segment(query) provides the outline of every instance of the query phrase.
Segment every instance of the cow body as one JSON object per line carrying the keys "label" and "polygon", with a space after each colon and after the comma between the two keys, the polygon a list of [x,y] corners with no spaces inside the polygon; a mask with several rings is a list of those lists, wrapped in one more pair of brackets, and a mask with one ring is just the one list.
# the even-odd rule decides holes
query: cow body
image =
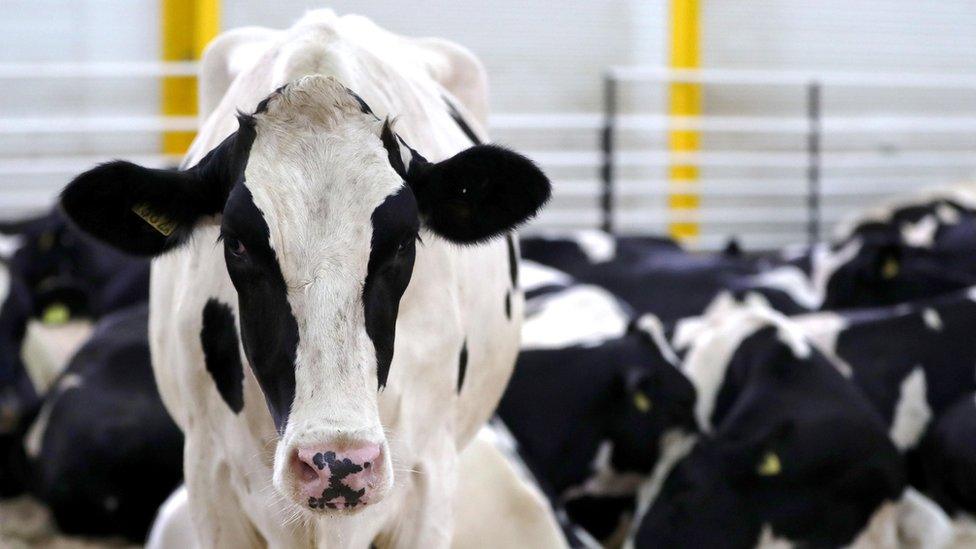
{"label": "cow body", "polygon": [[[462,108],[435,78],[465,71],[436,71],[438,49],[387,33],[362,18],[310,12],[298,25],[269,39],[259,58],[239,73],[203,127],[181,172],[156,172],[119,161],[82,175],[62,194],[64,207],[83,228],[123,249],[154,256],[150,304],[150,345],[161,396],[186,435],[185,472],[189,504],[198,540],[203,546],[240,547],[268,544],[281,547],[445,546],[451,539],[458,454],[492,412],[514,364],[522,309],[515,237],[506,232],[533,215],[549,196],[549,182],[527,159],[495,146],[474,146],[448,159],[477,136]],[[117,197],[112,221],[128,227],[133,237],[124,239],[92,212],[107,205],[90,197],[107,192]],[[154,193],[165,186],[185,201]]]}
{"label": "cow body", "polygon": [[67,534],[94,536],[123,536],[134,542],[142,542],[159,505],[182,479],[182,434],[170,418],[159,397],[151,369],[148,344],[148,310],[145,304],[109,314],[98,323],[92,336],[72,359],[45,399],[36,420],[27,433],[24,443],[28,463],[24,473],[32,493],[49,507],[59,530]]}
{"label": "cow body", "polygon": [[702,332],[689,350],[682,367],[696,388],[695,414],[703,435],[679,441],[664,449],[658,467],[642,491],[642,508],[646,510],[633,534],[635,547],[701,546],[752,547],[773,536],[800,544],[831,545],[851,543],[868,525],[870,518],[888,503],[900,499],[905,483],[900,456],[887,435],[883,420],[861,393],[838,372],[832,363],[803,337],[796,326],[774,312],[746,309],[728,314],[724,320]]}

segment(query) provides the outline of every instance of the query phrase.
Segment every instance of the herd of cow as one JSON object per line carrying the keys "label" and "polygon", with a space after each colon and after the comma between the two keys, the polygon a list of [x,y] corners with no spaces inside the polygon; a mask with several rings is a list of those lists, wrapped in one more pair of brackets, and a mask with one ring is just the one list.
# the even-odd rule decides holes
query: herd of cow
{"label": "herd of cow", "polygon": [[[747,256],[736,253],[691,254],[665,239],[613,237],[596,231],[522,238],[520,272],[526,305],[521,354],[497,415],[518,441],[520,456],[562,517],[570,540],[584,546],[590,536],[612,546],[631,538],[636,547],[752,546],[776,537],[816,545],[841,545],[859,538],[870,544],[880,535],[926,547],[950,543],[976,508],[976,339],[969,333],[976,321],[976,196],[957,188],[888,207],[883,215],[864,220],[830,243],[788,253]],[[48,506],[63,532],[143,541],[160,504],[181,483],[182,436],[161,403],[150,368],[147,328],[148,261],[122,255],[78,233],[56,209],[47,216],[3,227],[15,250],[2,264],[5,293],[0,321],[3,367],[2,497],[28,492]],[[93,318],[96,328],[50,387],[34,386],[20,353],[28,321],[58,323],[49,314],[61,307],[69,318]]]}
{"label": "herd of cow", "polygon": [[[970,517],[976,505],[976,302],[976,188],[961,186],[932,191],[870,211],[823,244],[775,253],[690,253],[666,238],[618,237],[592,231],[515,238],[513,230],[533,216],[549,197],[549,181],[529,160],[504,148],[481,144],[487,104],[484,70],[469,52],[446,41],[395,36],[364,19],[313,11],[288,31],[251,28],[226,33],[207,49],[201,76],[202,128],[181,170],[155,170],[120,161],[95,167],[68,184],[57,209],[0,228],[0,506],[36,499],[62,533],[167,547],[497,547],[520,546],[730,547],[780,546],[939,547],[976,543]],[[78,349],[67,352],[54,334],[81,318],[94,323]],[[0,537],[18,526],[0,521]]]}

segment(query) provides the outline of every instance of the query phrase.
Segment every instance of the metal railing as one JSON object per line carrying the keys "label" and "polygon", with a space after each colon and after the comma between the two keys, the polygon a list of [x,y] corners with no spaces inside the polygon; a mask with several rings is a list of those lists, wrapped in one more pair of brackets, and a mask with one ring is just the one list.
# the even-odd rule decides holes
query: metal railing
{"label": "metal railing", "polygon": [[[606,72],[603,84],[603,121],[601,131],[601,170],[602,192],[598,202],[601,213],[600,227],[612,233],[616,228],[620,179],[619,167],[638,164],[649,166],[694,165],[701,167],[732,166],[763,168],[803,167],[806,183],[804,206],[807,239],[812,242],[820,239],[823,231],[824,166],[828,159],[833,168],[931,168],[958,167],[976,170],[976,151],[919,150],[891,155],[850,151],[841,152],[823,151],[824,134],[866,134],[886,132],[929,134],[968,134],[976,137],[976,100],[971,111],[958,116],[904,115],[827,117],[824,113],[823,92],[825,88],[904,89],[938,92],[957,90],[976,92],[976,76],[936,74],[865,74],[861,73],[706,69],[689,70],[654,67],[614,67]],[[720,116],[676,117],[624,114],[619,112],[620,87],[624,84],[658,84],[689,83],[715,87],[731,85],[743,86],[799,88],[805,93],[805,111],[794,119],[777,116]],[[746,151],[679,153],[658,150],[618,151],[618,136],[623,130],[643,132],[686,130],[715,133],[804,135],[806,149],[801,153],[774,151]],[[884,189],[854,189],[851,194],[887,194]],[[670,212],[678,218],[688,217],[688,212]]]}

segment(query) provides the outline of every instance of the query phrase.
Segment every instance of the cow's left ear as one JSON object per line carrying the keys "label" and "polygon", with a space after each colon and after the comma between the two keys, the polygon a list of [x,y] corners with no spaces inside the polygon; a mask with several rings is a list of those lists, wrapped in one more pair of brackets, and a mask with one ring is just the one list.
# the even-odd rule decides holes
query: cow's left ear
{"label": "cow's left ear", "polygon": [[551,185],[544,173],[529,159],[510,150],[494,145],[476,145],[438,163],[412,162],[406,178],[415,195],[426,226],[439,235],[453,242],[466,244],[482,242],[515,228],[535,215],[550,197]]}

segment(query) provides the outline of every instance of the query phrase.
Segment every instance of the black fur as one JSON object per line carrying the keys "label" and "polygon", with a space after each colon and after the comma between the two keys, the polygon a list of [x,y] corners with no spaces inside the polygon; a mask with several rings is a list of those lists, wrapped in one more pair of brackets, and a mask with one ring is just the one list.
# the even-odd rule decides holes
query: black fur
{"label": "black fur", "polygon": [[452,242],[466,244],[483,242],[514,228],[534,216],[550,197],[551,187],[548,178],[528,159],[516,153],[495,145],[477,145],[437,164],[426,163],[410,170],[407,180],[416,196],[427,227]]}
{"label": "black fur", "polygon": [[[295,393],[295,361],[299,340],[298,325],[287,297],[287,289],[275,251],[269,247],[270,232],[262,213],[256,206],[246,185],[240,184],[230,193],[223,215],[221,230],[225,246],[225,260],[231,280],[237,290],[243,347],[249,363],[263,391],[278,432],[284,432]],[[236,257],[230,252],[228,244],[236,240],[244,243],[248,251],[246,257]]]}
{"label": "black fur", "polygon": [[234,413],[239,413],[243,408],[243,368],[238,347],[239,339],[235,317],[229,306],[211,297],[206,304],[203,311],[202,328],[200,336],[207,370],[210,374],[223,400]]}
{"label": "black fur", "polygon": [[415,248],[419,223],[415,199],[409,189],[404,188],[390,196],[374,210],[371,219],[373,228],[371,246],[363,292],[363,302],[367,334],[373,342],[377,361],[377,377],[379,389],[385,387],[393,355],[395,336],[395,327],[400,299],[411,279],[415,256]]}
{"label": "black fur", "polygon": [[458,371],[457,392],[460,393],[463,387],[466,374],[468,359],[468,352],[467,345],[465,340],[460,351],[458,363]]}

